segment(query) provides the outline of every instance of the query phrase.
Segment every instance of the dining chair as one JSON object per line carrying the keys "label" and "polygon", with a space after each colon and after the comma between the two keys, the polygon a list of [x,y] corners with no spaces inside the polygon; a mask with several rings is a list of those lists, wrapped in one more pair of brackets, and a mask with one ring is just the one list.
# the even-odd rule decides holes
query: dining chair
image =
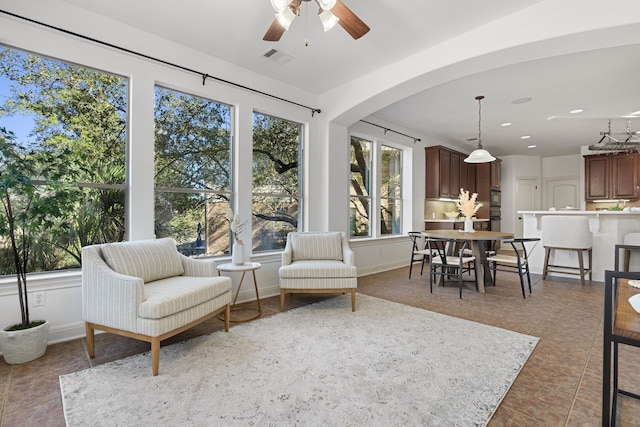
{"label": "dining chair", "polygon": [[502,243],[509,243],[513,250],[513,254],[509,253],[499,252],[487,258],[488,268],[493,272],[493,285],[496,286],[497,271],[514,272],[518,273],[523,297],[526,298],[525,293],[524,278],[526,275],[529,291],[531,294],[531,284],[529,264],[529,256],[540,241],[540,238],[516,238]]}
{"label": "dining chair", "polygon": [[421,232],[416,231],[412,231],[408,233],[408,234],[412,242],[412,249],[410,262],[409,279],[411,278],[413,265],[416,262],[421,262],[421,270],[420,274],[423,274],[424,267],[426,260],[430,255],[430,252],[427,247],[427,239],[425,238],[423,243],[423,237]]}
{"label": "dining chair", "polygon": [[[630,270],[630,263],[632,251],[637,254],[640,249],[640,233],[634,233],[629,233],[625,235],[623,240],[624,250],[624,270],[622,271],[629,272]],[[616,265],[617,268],[617,262]]]}
{"label": "dining chair", "polygon": [[[427,242],[427,247],[431,254],[430,265],[430,275],[429,279],[430,287],[430,292],[433,293],[433,283],[438,275],[441,277],[443,286],[447,279],[453,277],[458,280],[459,288],[459,297],[462,298],[462,291],[464,279],[464,273],[470,273],[475,270],[475,265],[476,257],[466,255],[465,251],[468,247],[469,242],[465,240],[430,238]],[[474,276],[474,282],[478,290],[478,278]],[[453,251],[457,253],[450,253]]]}

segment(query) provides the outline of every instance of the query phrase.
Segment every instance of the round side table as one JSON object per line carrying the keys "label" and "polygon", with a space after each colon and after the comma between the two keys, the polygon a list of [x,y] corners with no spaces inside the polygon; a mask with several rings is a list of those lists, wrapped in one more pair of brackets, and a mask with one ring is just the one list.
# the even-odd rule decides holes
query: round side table
{"label": "round side table", "polygon": [[[261,316],[261,308],[255,271],[261,267],[261,264],[256,262],[246,262],[240,265],[228,263],[217,265],[218,275],[221,275],[221,272],[227,272],[231,273],[238,272],[243,272],[230,309],[231,311],[242,310],[258,311],[256,315],[246,318],[238,319],[234,319],[230,317],[229,321],[238,323],[245,322],[255,319]],[[248,270],[252,272],[256,296],[257,308],[245,308],[237,307],[236,303],[240,289],[242,285],[245,275]],[[219,319],[224,320],[224,312],[218,315]]]}

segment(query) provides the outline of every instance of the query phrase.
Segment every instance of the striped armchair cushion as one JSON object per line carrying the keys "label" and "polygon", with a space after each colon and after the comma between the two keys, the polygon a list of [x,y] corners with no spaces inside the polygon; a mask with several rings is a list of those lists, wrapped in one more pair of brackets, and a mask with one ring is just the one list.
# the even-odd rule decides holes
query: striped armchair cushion
{"label": "striped armchair cushion", "polygon": [[173,239],[169,238],[122,242],[106,244],[101,248],[106,263],[116,272],[130,276],[142,278],[145,283],[169,277],[182,275],[185,271]]}
{"label": "striped armchair cushion", "polygon": [[342,245],[342,235],[338,232],[323,232],[319,233],[291,233],[292,257],[293,261],[300,260],[342,260],[343,256]]}

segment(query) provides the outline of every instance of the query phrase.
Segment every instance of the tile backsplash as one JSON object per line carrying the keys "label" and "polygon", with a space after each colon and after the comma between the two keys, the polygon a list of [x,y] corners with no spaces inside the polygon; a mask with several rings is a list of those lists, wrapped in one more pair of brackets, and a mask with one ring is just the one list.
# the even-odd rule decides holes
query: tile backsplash
{"label": "tile backsplash", "polygon": [[432,200],[425,200],[425,207],[424,211],[425,215],[425,220],[432,219],[447,219],[444,212],[458,211],[455,202],[448,201]]}

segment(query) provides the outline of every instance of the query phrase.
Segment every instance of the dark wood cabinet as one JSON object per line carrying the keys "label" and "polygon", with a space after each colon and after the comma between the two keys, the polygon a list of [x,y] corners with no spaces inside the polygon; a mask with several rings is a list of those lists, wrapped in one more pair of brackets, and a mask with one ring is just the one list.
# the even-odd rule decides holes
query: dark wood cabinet
{"label": "dark wood cabinet", "polygon": [[489,163],[490,167],[490,188],[500,189],[501,185],[501,159],[497,159],[494,161]]}
{"label": "dark wood cabinet", "polygon": [[639,170],[640,154],[636,153],[621,153],[617,154],[590,155],[585,157],[585,200],[626,199],[634,200],[638,199],[640,195],[639,184]]}
{"label": "dark wood cabinet", "polygon": [[425,179],[425,197],[429,199],[438,198],[457,198],[462,187],[471,193],[476,192],[476,169],[474,164],[470,164],[463,162],[467,155],[441,146],[425,147],[426,160]]}
{"label": "dark wood cabinet", "polygon": [[496,159],[495,161],[488,163],[481,163],[475,164],[476,170],[476,191],[480,196],[488,198],[490,189],[500,189],[501,185],[501,159]]}
{"label": "dark wood cabinet", "polygon": [[617,155],[611,157],[612,168],[611,166],[612,176],[611,182],[612,190],[612,197],[615,199],[637,199],[639,195],[638,168],[640,155],[637,152],[632,154]]}

